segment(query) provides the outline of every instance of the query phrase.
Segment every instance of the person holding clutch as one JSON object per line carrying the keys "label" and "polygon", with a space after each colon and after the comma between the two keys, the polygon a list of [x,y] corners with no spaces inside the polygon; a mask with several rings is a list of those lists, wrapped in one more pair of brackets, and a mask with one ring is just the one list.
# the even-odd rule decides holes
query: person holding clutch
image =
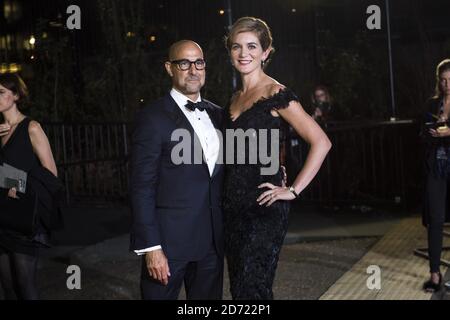
{"label": "person holding clutch", "polygon": [[27,173],[26,193],[21,193],[14,187],[0,189],[0,206],[2,210],[0,217],[0,281],[4,294],[5,299],[38,299],[38,295],[36,283],[36,274],[39,248],[49,246],[50,230],[53,226],[52,213],[57,208],[56,201],[62,185],[57,178],[57,170],[50,145],[46,135],[38,122],[32,120],[20,111],[28,99],[28,90],[22,79],[17,74],[0,74],[0,111],[3,117],[3,121],[0,125],[0,165],[4,164]]}
{"label": "person holding clutch", "polygon": [[443,226],[446,218],[447,202],[447,185],[449,180],[450,166],[450,130],[447,124],[450,113],[450,59],[446,59],[439,63],[436,69],[436,91],[434,97],[427,101],[426,111],[422,133],[425,143],[425,173],[426,179],[423,218],[423,224],[427,228],[428,236],[428,248],[430,268],[430,278],[423,284],[423,289],[428,292],[434,292],[440,290],[442,282],[442,276],[440,270],[440,263],[443,239]]}

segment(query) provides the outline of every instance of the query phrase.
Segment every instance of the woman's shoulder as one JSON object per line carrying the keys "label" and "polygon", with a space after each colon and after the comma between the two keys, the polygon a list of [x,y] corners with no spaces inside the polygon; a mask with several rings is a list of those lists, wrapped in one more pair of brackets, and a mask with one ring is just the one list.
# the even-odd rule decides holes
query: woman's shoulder
{"label": "woman's shoulder", "polygon": [[441,99],[438,97],[430,97],[432,98],[428,98],[423,105],[422,114],[423,112],[427,113],[432,112],[430,113],[436,114],[440,111],[437,109],[439,109],[441,105]]}
{"label": "woman's shoulder", "polygon": [[432,108],[438,106],[441,102],[442,99],[440,97],[436,97],[435,96],[428,98],[425,102],[425,106],[428,108]]}
{"label": "woman's shoulder", "polygon": [[269,84],[267,87],[267,90],[268,96],[272,96],[275,95],[281,91],[283,91],[287,89],[288,88],[284,85],[274,80],[274,82]]}
{"label": "woman's shoulder", "polygon": [[281,109],[285,108],[289,106],[290,102],[294,101],[299,102],[297,95],[290,89],[286,86],[278,82],[275,81],[267,86],[267,99],[264,99],[271,107],[277,109]]}
{"label": "woman's shoulder", "polygon": [[28,133],[30,138],[33,145],[35,145],[35,143],[40,142],[47,138],[47,137],[41,125],[38,121],[31,119],[29,119],[28,128]]}
{"label": "woman's shoulder", "polygon": [[28,119],[28,131],[30,135],[36,135],[42,133],[43,131],[41,124],[37,121],[32,119]]}

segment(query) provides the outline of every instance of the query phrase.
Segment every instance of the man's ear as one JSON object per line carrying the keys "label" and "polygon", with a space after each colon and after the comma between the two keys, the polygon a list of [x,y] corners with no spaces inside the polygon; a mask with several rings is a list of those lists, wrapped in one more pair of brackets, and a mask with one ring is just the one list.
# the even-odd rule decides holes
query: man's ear
{"label": "man's ear", "polygon": [[166,70],[170,77],[173,77],[173,73],[171,69],[171,63],[169,62],[165,62],[165,66]]}

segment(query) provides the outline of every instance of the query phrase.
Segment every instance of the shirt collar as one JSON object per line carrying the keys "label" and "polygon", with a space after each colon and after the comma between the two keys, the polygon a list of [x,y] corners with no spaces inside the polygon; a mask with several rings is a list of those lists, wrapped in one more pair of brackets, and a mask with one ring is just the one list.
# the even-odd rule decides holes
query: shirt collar
{"label": "shirt collar", "polygon": [[188,101],[192,101],[192,102],[196,103],[201,101],[201,97],[200,93],[196,101],[193,101],[191,100],[183,94],[178,91],[174,88],[171,89],[170,94],[180,108],[184,108]]}

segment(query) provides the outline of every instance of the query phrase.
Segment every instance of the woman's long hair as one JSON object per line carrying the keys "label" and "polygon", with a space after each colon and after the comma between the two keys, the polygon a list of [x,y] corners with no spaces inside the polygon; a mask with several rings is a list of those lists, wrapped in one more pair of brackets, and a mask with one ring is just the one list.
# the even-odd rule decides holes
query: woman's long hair
{"label": "woman's long hair", "polygon": [[445,59],[438,64],[436,68],[436,80],[435,93],[433,97],[433,98],[438,99],[442,98],[443,97],[443,93],[441,89],[440,82],[440,77],[442,74],[443,73],[447,71],[450,71],[450,59]]}

